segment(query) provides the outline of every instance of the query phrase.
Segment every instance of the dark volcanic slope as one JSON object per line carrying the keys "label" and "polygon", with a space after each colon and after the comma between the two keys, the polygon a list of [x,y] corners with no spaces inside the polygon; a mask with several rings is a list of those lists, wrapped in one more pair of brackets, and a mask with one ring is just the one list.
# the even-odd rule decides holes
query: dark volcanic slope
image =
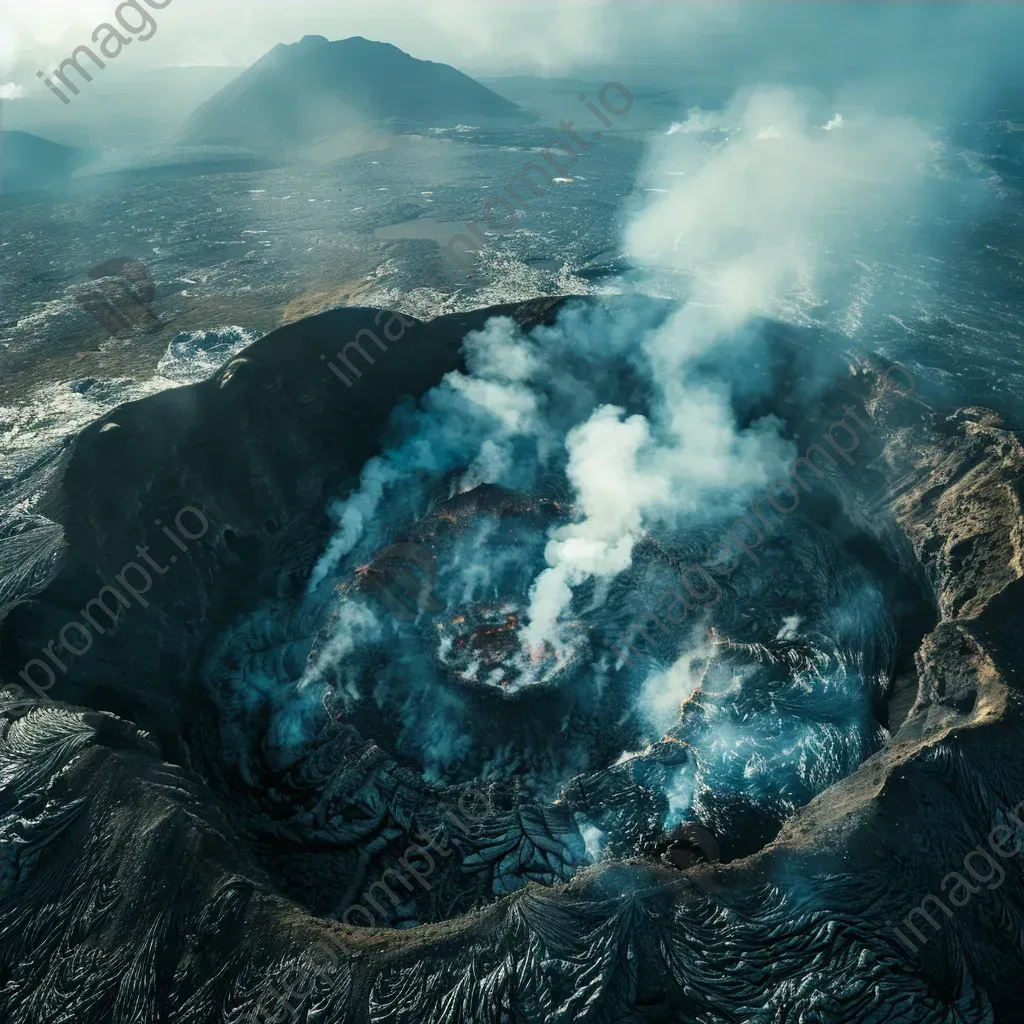
{"label": "dark volcanic slope", "polygon": [[392,45],[358,37],[332,42],[321,36],[306,36],[298,44],[280,44],[192,114],[183,130],[185,141],[202,144],[289,145],[312,141],[360,124],[390,121],[441,123],[522,116],[520,108],[448,65],[416,59]]}

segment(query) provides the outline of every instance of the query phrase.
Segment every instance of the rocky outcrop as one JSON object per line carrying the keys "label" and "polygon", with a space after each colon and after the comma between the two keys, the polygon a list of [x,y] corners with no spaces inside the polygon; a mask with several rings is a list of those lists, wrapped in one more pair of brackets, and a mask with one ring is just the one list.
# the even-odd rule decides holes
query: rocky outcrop
{"label": "rocky outcrop", "polygon": [[[344,311],[263,338],[209,382],[117,410],[84,434],[38,512],[62,523],[66,546],[60,566],[7,614],[0,635],[4,681],[133,555],[134,546],[159,540],[146,524],[190,504],[206,512],[211,529],[178,565],[189,577],[162,577],[138,626],[125,614],[115,655],[84,658],[49,694],[60,701],[9,703],[0,719],[0,995],[10,1022],[155,1020],[438,1021],[701,1021],[941,1022],[1018,1020],[1024,938],[1024,787],[1020,701],[1021,490],[1024,449],[994,413],[973,409],[942,413],[897,390],[872,362],[857,363],[812,407],[789,417],[801,444],[814,443],[818,410],[848,406],[869,419],[854,464],[829,472],[821,515],[837,510],[923,590],[930,607],[926,635],[911,644],[904,676],[916,682],[916,700],[885,748],[790,818],[775,841],[746,859],[678,870],[659,860],[606,862],[561,883],[528,886],[472,913],[408,931],[346,927],[315,916],[281,894],[280,880],[251,843],[254,826],[204,771],[201,697],[192,680],[203,641],[266,585],[260,569],[287,550],[298,566],[319,547],[323,497],[359,469],[387,413],[375,390],[346,388],[317,357],[335,351],[337,333],[367,324],[367,311]],[[457,340],[482,314],[418,325],[364,374],[386,370],[388,401],[457,363]],[[502,859],[518,843],[530,858],[558,849],[560,828],[503,807],[480,845]],[[157,639],[151,622],[161,584],[167,584]],[[146,686],[154,678],[179,681],[179,688]]]}

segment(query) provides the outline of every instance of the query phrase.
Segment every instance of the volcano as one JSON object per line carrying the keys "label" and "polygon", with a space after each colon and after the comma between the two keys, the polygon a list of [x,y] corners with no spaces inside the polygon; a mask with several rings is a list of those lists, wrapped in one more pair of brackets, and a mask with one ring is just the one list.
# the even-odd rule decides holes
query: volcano
{"label": "volcano", "polygon": [[[744,372],[759,385],[728,393],[729,441],[771,461],[778,438],[804,452],[841,408],[869,424],[853,463],[829,469],[754,554],[695,593],[680,581],[745,510],[757,460],[685,464],[681,485],[634,529],[636,493],[622,494],[616,521],[595,523],[590,453],[611,478],[623,448],[648,424],[647,451],[668,476],[658,386],[638,339],[672,324],[668,302],[539,300],[412,324],[349,390],[324,365],[345,340],[378,324],[382,310],[342,309],[287,326],[252,344],[210,379],[118,408],[84,431],[64,460],[23,483],[38,499],[16,529],[19,583],[0,621],[2,886],[0,971],[12,1021],[56,1000],[78,1021],[138,1020],[162,1011],[183,1022],[267,1014],[271,1005],[321,1020],[714,1020],[773,1013],[778,994],[837,1020],[947,1019],[1013,1012],[1016,973],[1004,928],[1024,906],[1024,880],[1007,871],[999,919],[977,901],[959,908],[966,926],[927,943],[923,962],[894,932],[949,871],[951,834],[992,829],[981,789],[1010,814],[1021,799],[1018,629],[1021,444],[991,410],[938,408],[889,388],[883,362],[848,355],[813,333],[764,322],[745,332]],[[158,542],[183,508],[201,509],[210,526],[146,592],[149,606],[129,610],[42,695],[25,689],[20,672],[89,600]],[[546,603],[548,575],[569,564],[567,592]],[[643,645],[619,642],[654,609]],[[956,975],[959,993],[940,1005],[934,985]],[[687,605],[665,616],[659,595],[678,591]],[[724,373],[712,352],[690,378]]]}
{"label": "volcano", "polygon": [[416,59],[391,44],[356,37],[332,42],[321,36],[307,36],[295,44],[279,44],[190,115],[182,131],[182,140],[191,144],[263,147],[292,146],[315,141],[361,125],[380,126],[439,125],[525,118],[522,109],[448,65]]}

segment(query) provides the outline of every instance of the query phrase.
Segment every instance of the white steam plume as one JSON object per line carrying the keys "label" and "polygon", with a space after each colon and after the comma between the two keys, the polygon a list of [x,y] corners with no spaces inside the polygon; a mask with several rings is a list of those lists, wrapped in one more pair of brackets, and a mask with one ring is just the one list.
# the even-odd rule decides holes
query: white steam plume
{"label": "white steam plume", "polygon": [[[863,224],[898,213],[913,195],[930,142],[922,130],[904,119],[831,119],[828,132],[812,125],[809,111],[790,91],[766,88],[736,101],[724,115],[709,116],[696,109],[661,141],[652,169],[672,185],[638,216],[627,232],[627,250],[649,265],[686,282],[688,298],[663,326],[640,336],[661,401],[655,401],[656,431],[639,416],[621,424],[602,409],[568,438],[572,482],[581,498],[584,521],[553,530],[546,554],[549,567],[536,581],[524,639],[530,647],[554,636],[556,623],[571,602],[572,588],[591,576],[614,574],[629,566],[631,546],[648,524],[690,512],[711,490],[743,492],[780,474],[790,454],[768,421],[740,433],[735,425],[727,391],[694,385],[690,367],[713,348],[737,344],[738,330],[758,315],[799,322],[820,302],[818,272],[824,251],[843,247]],[[593,432],[601,438],[605,457],[576,459],[576,450]]]}

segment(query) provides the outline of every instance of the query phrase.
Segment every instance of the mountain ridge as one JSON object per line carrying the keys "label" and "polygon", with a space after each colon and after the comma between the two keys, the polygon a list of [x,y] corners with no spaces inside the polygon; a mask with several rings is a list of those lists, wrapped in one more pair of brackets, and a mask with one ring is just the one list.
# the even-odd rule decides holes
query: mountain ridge
{"label": "mountain ridge", "polygon": [[99,155],[99,149],[77,147],[55,142],[33,133],[17,130],[5,129],[0,132],[0,195],[23,191],[66,180],[79,168],[95,160]]}
{"label": "mountain ridge", "polygon": [[465,121],[523,119],[525,115],[521,108],[449,65],[415,58],[390,43],[369,40],[359,36],[333,41],[322,36],[308,35],[295,44],[280,43],[193,112],[182,127],[181,140],[194,145],[222,144],[285,147],[305,145],[359,125],[440,123]]}

